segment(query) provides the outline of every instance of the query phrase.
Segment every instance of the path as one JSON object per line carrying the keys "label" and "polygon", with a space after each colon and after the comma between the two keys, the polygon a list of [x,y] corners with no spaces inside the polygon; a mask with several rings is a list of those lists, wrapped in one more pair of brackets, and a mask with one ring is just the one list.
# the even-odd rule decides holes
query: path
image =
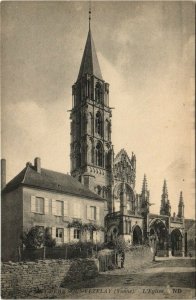
{"label": "path", "polygon": [[195,296],[195,260],[182,258],[180,259],[167,259],[169,258],[149,263],[141,269],[134,271],[125,266],[125,268],[112,271],[108,271],[100,274],[98,278],[85,282],[80,286],[74,287],[73,290],[69,291],[63,295],[63,298],[88,299],[163,299],[193,299]]}

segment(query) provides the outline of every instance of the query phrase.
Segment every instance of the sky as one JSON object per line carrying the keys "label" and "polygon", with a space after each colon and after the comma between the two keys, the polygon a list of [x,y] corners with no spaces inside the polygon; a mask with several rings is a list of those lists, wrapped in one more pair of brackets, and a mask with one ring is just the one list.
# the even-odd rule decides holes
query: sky
{"label": "sky", "polygon": [[[168,190],[172,213],[177,211],[180,191],[183,191],[185,206],[185,217],[195,218],[194,163],[194,56],[194,2],[139,1],[135,2],[129,1],[123,2],[91,1],[92,15],[91,28],[103,77],[110,85],[110,107],[114,108],[112,112],[112,140],[116,155],[124,147],[130,156],[133,151],[137,160],[136,183],[136,192],[140,194],[144,173],[146,174],[152,203],[151,212],[159,213],[163,181],[167,180]],[[35,157],[40,157],[42,167],[66,173],[70,172],[70,121],[68,112],[71,108],[71,86],[76,81],[88,32],[88,10],[89,2],[85,1],[38,2],[34,1],[16,2],[2,2],[2,50],[1,63],[2,67],[1,118],[2,157],[7,159],[7,182],[22,170],[28,161],[33,162]]]}

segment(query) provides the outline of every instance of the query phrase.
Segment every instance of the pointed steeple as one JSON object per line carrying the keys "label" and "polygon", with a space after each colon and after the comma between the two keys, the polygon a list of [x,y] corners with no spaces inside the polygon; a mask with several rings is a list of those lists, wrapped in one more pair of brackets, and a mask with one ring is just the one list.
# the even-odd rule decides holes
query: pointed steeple
{"label": "pointed steeple", "polygon": [[179,204],[180,205],[184,205],[183,196],[182,190],[180,193]]}
{"label": "pointed steeple", "polygon": [[184,216],[184,204],[182,191],[181,190],[180,195],[178,207],[178,216],[179,218],[183,218]]}
{"label": "pointed steeple", "polygon": [[168,192],[166,180],[164,178],[163,191],[163,195],[167,196],[166,195],[168,196]]}
{"label": "pointed steeple", "polygon": [[146,174],[144,174],[144,176],[142,188],[142,192],[146,192],[147,190],[147,181]]}
{"label": "pointed steeple", "polygon": [[161,199],[161,203],[160,214],[163,215],[170,215],[171,213],[171,207],[170,202],[168,198],[168,192],[166,180],[164,180],[162,195]]}
{"label": "pointed steeple", "polygon": [[82,78],[82,76],[86,74],[93,75],[99,79],[103,80],[99,64],[98,60],[94,43],[90,27],[90,18],[89,21],[89,30],[86,43],[85,48],[83,55],[81,64],[78,76],[78,80]]}

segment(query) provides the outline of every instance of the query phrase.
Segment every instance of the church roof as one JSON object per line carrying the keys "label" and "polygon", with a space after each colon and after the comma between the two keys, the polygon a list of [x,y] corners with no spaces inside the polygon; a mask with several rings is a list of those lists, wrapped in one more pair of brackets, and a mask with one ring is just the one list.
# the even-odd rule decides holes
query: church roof
{"label": "church roof", "polygon": [[98,60],[94,43],[91,32],[90,28],[89,30],[86,43],[85,48],[83,55],[81,64],[78,77],[78,81],[82,76],[86,74],[93,75],[102,80],[102,76]]}
{"label": "church roof", "polygon": [[41,168],[41,173],[37,172],[34,166],[28,164],[24,169],[7,184],[3,190],[3,192],[9,192],[17,188],[22,185],[23,186],[27,186],[35,188],[49,190],[57,192],[66,194],[70,194],[94,199],[99,200],[104,200],[100,196],[94,193],[87,188],[78,181],[69,175]]}

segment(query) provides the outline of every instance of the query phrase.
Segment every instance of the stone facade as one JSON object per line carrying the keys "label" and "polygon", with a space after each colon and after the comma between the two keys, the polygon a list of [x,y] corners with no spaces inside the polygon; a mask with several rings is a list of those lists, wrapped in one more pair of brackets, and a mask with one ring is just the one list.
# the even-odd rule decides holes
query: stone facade
{"label": "stone facade", "polygon": [[41,162],[39,159],[39,169],[36,164],[33,166],[28,164],[24,170],[5,186],[2,192],[2,203],[1,207],[2,217],[2,250],[1,252],[3,261],[14,260],[18,260],[18,247],[21,246],[21,235],[24,230],[27,230],[34,226],[40,226],[44,228],[49,227],[52,237],[56,239],[57,245],[64,243],[77,242],[79,241],[104,242],[104,235],[103,231],[90,232],[89,230],[83,231],[69,225],[74,221],[78,221],[84,224],[92,224],[100,228],[104,226],[104,219],[107,209],[107,204],[106,200],[91,192],[80,183],[74,179],[69,175],[62,174],[41,168]]}

